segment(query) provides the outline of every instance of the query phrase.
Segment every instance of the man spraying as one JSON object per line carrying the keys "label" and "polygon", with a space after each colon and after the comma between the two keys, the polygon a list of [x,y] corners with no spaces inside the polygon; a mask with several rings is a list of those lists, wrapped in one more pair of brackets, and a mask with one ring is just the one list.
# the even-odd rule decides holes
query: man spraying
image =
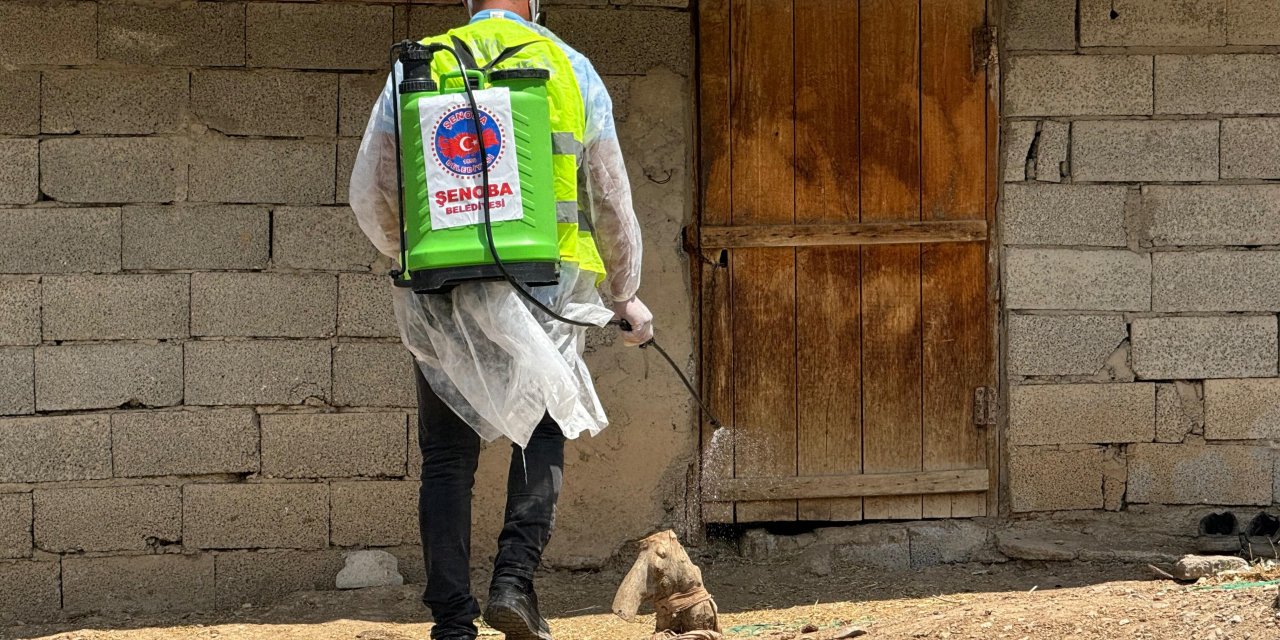
{"label": "man spraying", "polygon": [[[551,531],[562,482],[565,439],[602,430],[608,423],[583,360],[585,327],[620,320],[624,342],[634,347],[652,339],[652,314],[636,296],[640,281],[641,241],[607,91],[589,60],[537,23],[538,0],[465,0],[471,22],[422,44],[459,53],[465,67],[499,70],[543,70],[551,130],[551,167],[556,213],[553,250],[559,253],[553,285],[542,274],[517,281],[510,266],[495,261],[504,278],[462,279],[430,294],[443,280],[420,286],[407,276],[394,291],[394,306],[403,342],[415,356],[420,440],[423,460],[419,513],[428,578],[424,599],[435,619],[434,640],[474,640],[480,608],[469,587],[471,496],[481,441],[505,436],[513,441],[505,516],[483,618],[510,640],[551,640],[549,627],[539,613],[532,581]],[[405,227],[442,227],[466,216],[467,229],[487,231],[491,250],[498,223],[522,212],[509,210],[522,190],[504,187],[504,182],[441,190],[443,201],[428,195],[420,213],[435,224],[401,223],[400,120],[402,113],[401,89],[415,89],[398,64],[374,108],[353,169],[349,200],[362,229],[377,248],[408,272]],[[465,176],[482,164],[485,183],[501,168],[504,141],[512,137],[502,122],[472,105],[433,122],[432,137],[421,137],[427,175]],[[459,82],[457,62],[447,53],[434,57],[420,85],[435,87],[452,73]],[[457,276],[457,269],[429,272]]]}

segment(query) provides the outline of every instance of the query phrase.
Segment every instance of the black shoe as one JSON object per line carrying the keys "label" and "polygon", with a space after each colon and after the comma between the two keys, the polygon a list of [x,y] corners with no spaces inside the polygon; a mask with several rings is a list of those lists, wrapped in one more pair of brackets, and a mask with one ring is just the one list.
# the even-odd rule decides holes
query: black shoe
{"label": "black shoe", "polygon": [[508,582],[499,582],[490,587],[488,602],[483,614],[486,624],[505,635],[507,640],[553,640],[548,623],[539,613],[536,595],[530,585],[519,585]]}

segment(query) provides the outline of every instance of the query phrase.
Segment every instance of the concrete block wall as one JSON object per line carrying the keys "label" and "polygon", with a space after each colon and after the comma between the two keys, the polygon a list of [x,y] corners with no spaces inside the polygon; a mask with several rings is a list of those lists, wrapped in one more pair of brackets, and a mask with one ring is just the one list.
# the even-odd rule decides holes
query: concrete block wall
{"label": "concrete block wall", "polygon": [[[385,273],[389,267],[361,234],[345,201],[350,168],[394,40],[435,34],[466,19],[459,3],[442,0],[237,0],[157,3],[151,0],[6,0],[0,3],[0,623],[103,611],[195,610],[265,601],[297,589],[331,588],[345,549],[382,546],[396,554],[408,579],[422,581],[416,514],[418,460],[411,359],[398,340]],[[647,241],[645,292],[667,345],[683,361],[692,350],[687,269],[676,240],[690,215],[693,51],[692,18],[684,0],[578,0],[548,5],[550,26],[595,60],[615,96],[620,132]],[[681,484],[696,441],[686,398],[675,378],[649,375],[652,355],[615,344],[611,332],[591,335],[589,361],[614,425],[598,438],[572,442],[558,531],[546,558],[551,565],[597,566],[630,540],[675,522],[683,509]],[[508,448],[486,446],[476,487],[476,560],[490,558],[502,512]]]}
{"label": "concrete block wall", "polygon": [[1010,510],[1015,513],[1081,510],[1124,510],[1151,505],[1224,505],[1246,513],[1280,502],[1275,441],[1280,435],[1275,394],[1279,389],[1276,316],[1280,311],[1280,187],[1270,183],[1280,178],[1280,93],[1280,4],[1263,0],[1008,0],[1005,4],[1003,83],[1004,188],[1000,211],[1008,405],[1007,470]]}

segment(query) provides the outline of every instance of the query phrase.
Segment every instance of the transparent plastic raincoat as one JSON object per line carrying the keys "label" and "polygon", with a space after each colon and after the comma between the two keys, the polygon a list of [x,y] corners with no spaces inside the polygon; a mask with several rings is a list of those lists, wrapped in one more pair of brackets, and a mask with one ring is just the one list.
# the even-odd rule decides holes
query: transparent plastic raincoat
{"label": "transparent plastic raincoat", "polygon": [[[391,285],[400,334],[435,393],[487,441],[505,435],[523,448],[545,412],[551,414],[568,438],[597,433],[608,423],[582,356],[586,329],[554,321],[531,308],[506,282],[463,283],[449,294],[423,295]],[[594,274],[580,271],[572,264],[563,264],[559,285],[535,288],[532,293],[562,316],[603,326],[613,317],[601,294],[615,303],[633,298],[640,284],[642,244],[626,171],[616,133],[610,96],[590,62],[545,28],[522,20],[513,13],[484,11],[472,18],[517,20],[560,45],[570,59],[586,108],[585,150],[579,171],[580,197],[594,228],[594,237],[608,274],[597,290]],[[398,64],[373,108],[353,169],[348,199],[362,229],[380,252],[395,259],[399,253],[398,194],[394,137],[396,110],[391,81],[399,82],[401,71]]]}

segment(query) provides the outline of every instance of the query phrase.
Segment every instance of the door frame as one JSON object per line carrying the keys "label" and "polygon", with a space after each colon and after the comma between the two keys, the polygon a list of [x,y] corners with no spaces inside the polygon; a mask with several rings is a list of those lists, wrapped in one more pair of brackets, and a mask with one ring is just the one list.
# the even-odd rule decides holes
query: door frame
{"label": "door frame", "polygon": [[[718,287],[727,285],[727,250],[702,247],[704,213],[717,207],[727,210],[727,193],[715,193],[707,187],[713,174],[728,171],[729,109],[714,106],[727,104],[729,92],[727,61],[707,60],[703,51],[721,48],[731,52],[732,32],[722,18],[729,0],[694,0],[691,6],[695,43],[695,141],[693,159],[697,177],[693,184],[694,207],[690,223],[684,230],[683,247],[689,259],[699,389],[705,402],[713,408],[732,405],[731,377],[714,373],[715,349],[731,346],[731,341],[713,341],[717,331],[731,330],[728,311],[710,304]],[[1003,182],[1000,133],[1002,25],[1001,0],[986,0],[986,42],[975,33],[975,63],[985,52],[986,82],[986,162],[985,207],[987,254],[986,285],[991,336],[991,378],[997,406],[989,409],[995,420],[984,428],[988,476],[986,501],[988,517],[1007,515],[1006,473],[1003,452],[1007,415],[999,408],[1007,406],[1004,329],[1000,295],[1000,236],[996,218],[1000,193]],[[698,435],[686,479],[684,538],[692,544],[704,542],[708,522],[726,522],[724,516],[708,518],[704,511],[704,477],[708,474],[703,467],[717,462],[704,460],[704,450],[716,430],[699,410],[691,415]],[[715,503],[732,509],[732,503]]]}

